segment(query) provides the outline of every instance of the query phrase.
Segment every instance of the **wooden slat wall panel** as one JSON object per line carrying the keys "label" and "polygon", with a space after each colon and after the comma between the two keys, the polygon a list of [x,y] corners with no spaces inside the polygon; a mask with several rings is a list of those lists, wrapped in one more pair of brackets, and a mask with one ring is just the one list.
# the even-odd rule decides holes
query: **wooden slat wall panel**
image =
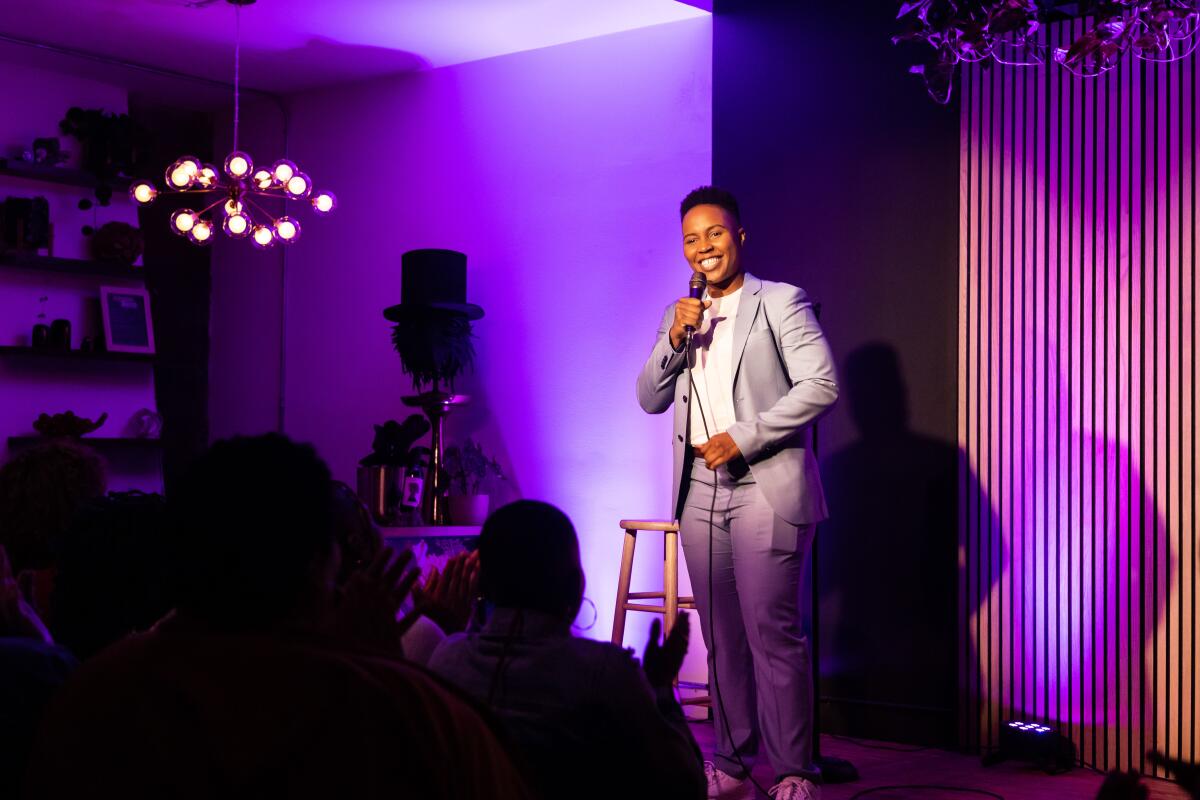
{"label": "wooden slat wall panel", "polygon": [[[1060,67],[968,66],[963,70],[959,312],[959,443],[966,455],[961,477],[960,554],[962,737],[969,748],[995,747],[1001,720],[1028,717],[1054,726],[1074,741],[1081,762],[1103,769],[1149,769],[1144,754],[1152,748],[1196,760],[1196,416],[1195,297],[1196,147],[1195,58],[1164,66],[1127,58],[1117,69],[1097,79],[1078,79]],[[1044,42],[1059,47],[1084,31],[1085,20],[1045,28]]]}

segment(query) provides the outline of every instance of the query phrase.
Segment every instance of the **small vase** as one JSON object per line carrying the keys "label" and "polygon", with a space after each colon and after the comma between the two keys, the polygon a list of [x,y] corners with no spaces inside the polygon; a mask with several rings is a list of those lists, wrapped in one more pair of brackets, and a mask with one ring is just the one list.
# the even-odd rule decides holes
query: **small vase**
{"label": "small vase", "polygon": [[450,523],[459,526],[481,526],[488,516],[490,501],[490,495],[449,495],[448,500]]}

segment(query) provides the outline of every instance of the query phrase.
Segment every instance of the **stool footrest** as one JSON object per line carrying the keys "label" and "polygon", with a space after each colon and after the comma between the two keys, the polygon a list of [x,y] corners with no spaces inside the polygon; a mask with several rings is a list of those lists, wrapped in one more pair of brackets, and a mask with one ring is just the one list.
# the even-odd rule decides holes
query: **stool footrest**
{"label": "stool footrest", "polygon": [[631,603],[625,603],[622,607],[623,610],[628,611],[639,611],[657,613],[661,614],[666,613],[667,610],[665,606],[650,606]]}
{"label": "stool footrest", "polygon": [[626,595],[628,599],[664,599],[666,595],[664,592],[630,592]]}

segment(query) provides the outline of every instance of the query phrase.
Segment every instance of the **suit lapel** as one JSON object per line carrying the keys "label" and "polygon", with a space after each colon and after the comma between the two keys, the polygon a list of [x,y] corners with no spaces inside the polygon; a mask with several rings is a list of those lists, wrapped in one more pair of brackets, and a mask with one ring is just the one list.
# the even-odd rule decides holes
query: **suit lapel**
{"label": "suit lapel", "polygon": [[733,339],[733,383],[736,384],[739,375],[741,359],[755,318],[759,309],[762,284],[761,280],[747,273],[744,280],[741,300],[739,302],[735,321]]}

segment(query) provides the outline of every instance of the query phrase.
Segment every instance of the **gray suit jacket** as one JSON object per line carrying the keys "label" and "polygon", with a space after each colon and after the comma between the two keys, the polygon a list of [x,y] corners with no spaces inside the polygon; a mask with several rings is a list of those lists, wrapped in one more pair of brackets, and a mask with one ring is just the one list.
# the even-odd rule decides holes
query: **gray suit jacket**
{"label": "gray suit jacket", "polygon": [[[764,281],[746,273],[734,328],[734,374],[733,395],[736,423],[727,431],[739,448],[763,494],[777,515],[793,525],[814,524],[828,517],[810,432],[812,424],[836,402],[838,391],[832,356],[805,291],[789,284]],[[688,379],[684,353],[672,349],[668,333],[674,317],[674,302],[666,310],[653,349],[636,381],[639,404],[647,413],[662,413],[674,403],[673,449],[675,482],[672,503],[676,519],[680,517],[688,489],[692,459],[687,408]]]}

